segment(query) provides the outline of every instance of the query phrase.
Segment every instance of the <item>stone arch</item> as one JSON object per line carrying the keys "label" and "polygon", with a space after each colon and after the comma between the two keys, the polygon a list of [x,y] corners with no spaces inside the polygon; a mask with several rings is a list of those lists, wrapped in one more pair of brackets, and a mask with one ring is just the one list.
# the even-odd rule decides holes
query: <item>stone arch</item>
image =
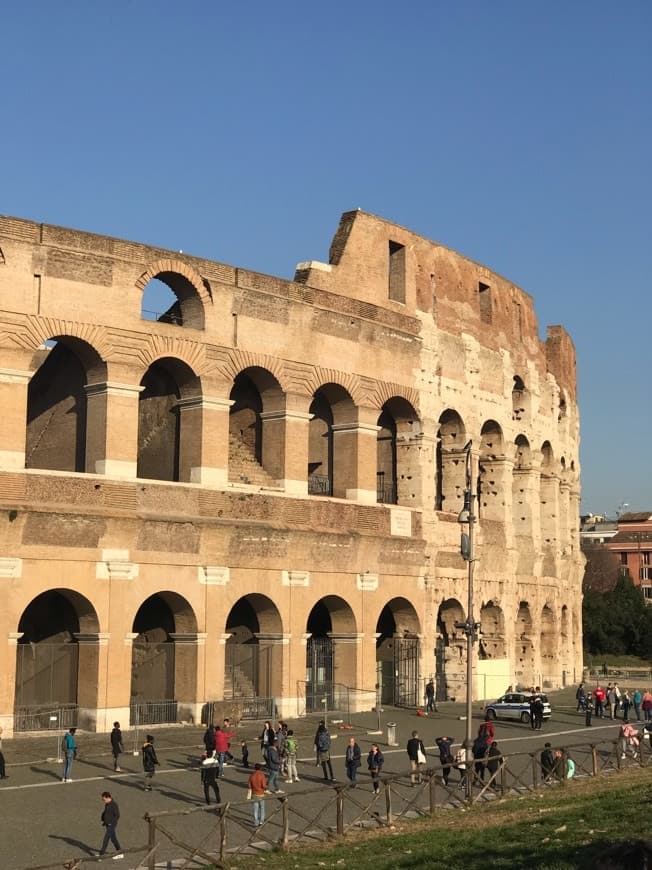
{"label": "stone arch", "polygon": [[416,609],[408,599],[399,596],[391,599],[383,606],[378,618],[376,628],[377,636],[376,653],[377,671],[382,703],[404,706],[415,706],[421,701],[419,664],[420,658],[420,622]]}
{"label": "stone arch", "polygon": [[401,396],[393,396],[384,403],[377,421],[379,429],[377,436],[377,501],[382,503],[414,505],[417,480],[419,476],[419,464],[415,449],[415,440],[420,433],[420,420],[414,407]]}
{"label": "stone arch", "polygon": [[517,612],[515,632],[515,675],[517,683],[525,687],[529,687],[535,684],[534,638],[532,617],[529,602],[521,601]]}
{"label": "stone arch", "polygon": [[512,395],[512,420],[524,422],[528,420],[530,416],[530,405],[531,403],[530,394],[523,379],[520,375],[515,374],[513,378]]}
{"label": "stone arch", "polygon": [[162,259],[150,266],[136,281],[136,289],[140,291],[145,299],[146,289],[151,281],[160,281],[169,288],[176,300],[167,311],[161,313],[159,317],[148,317],[144,319],[155,319],[161,322],[185,326],[197,329],[203,329],[205,325],[205,304],[212,301],[212,295],[209,283],[184,261],[169,259]]}
{"label": "stone arch", "polygon": [[285,394],[278,380],[270,371],[254,365],[241,371],[235,376],[230,394],[231,406],[229,414],[229,479],[236,481],[273,485],[275,480],[283,476],[282,457],[279,447],[279,432],[274,429],[282,419],[285,402]]}
{"label": "stone arch", "polygon": [[91,384],[106,382],[106,362],[92,345],[76,336],[53,334],[38,348],[32,361],[35,372],[28,384],[26,430],[25,467],[84,473],[87,469],[87,452],[95,422],[88,419],[87,389]]}
{"label": "stone arch", "polygon": [[249,370],[261,370],[268,373],[277,383],[282,393],[287,393],[289,389],[287,376],[282,359],[266,354],[259,353],[238,348],[230,349],[217,368],[220,374],[227,383],[232,383],[241,372]]}
{"label": "stone arch", "polygon": [[479,647],[479,656],[483,659],[501,659],[506,657],[504,618],[503,609],[495,602],[491,600],[481,606],[480,615],[481,635]]}
{"label": "stone arch", "polygon": [[132,714],[135,705],[146,708],[153,702],[168,702],[164,707],[168,715],[162,721],[176,721],[176,702],[196,702],[197,688],[197,619],[193,607],[185,597],[173,591],[162,590],[151,595],[142,602],[135,613],[132,626],[132,651],[131,692]]}
{"label": "stone arch", "polygon": [[259,593],[250,593],[239,598],[230,609],[225,626],[225,633],[229,635],[226,645],[224,699],[246,699],[280,697],[282,693],[283,639],[283,628],[281,614],[272,599]]}
{"label": "stone arch", "polygon": [[[19,635],[16,651],[16,671],[14,711],[17,731],[31,726],[29,721],[44,729],[52,727],[47,717],[53,709],[68,708],[68,723],[77,724],[77,708],[97,709],[99,619],[96,609],[90,600],[76,591],[58,586],[36,595],[23,610],[17,626]],[[41,711],[45,719],[41,722]]]}
{"label": "stone arch", "polygon": [[436,482],[435,505],[437,510],[458,513],[462,509],[466,484],[466,455],[464,448],[467,442],[466,430],[461,416],[454,409],[445,409],[439,417],[439,427],[437,435],[436,458]]}
{"label": "stone arch", "polygon": [[324,709],[323,702],[324,697],[331,710],[339,701],[340,693],[344,687],[356,686],[357,677],[357,625],[354,612],[348,602],[336,595],[326,595],[314,603],[307,617],[306,630],[309,635],[306,647],[306,712],[317,712]]}
{"label": "stone arch", "polygon": [[149,366],[141,381],[138,412],[138,446],[137,477],[173,481],[187,481],[191,479],[192,469],[200,466],[201,445],[199,436],[192,427],[184,424],[183,409],[196,405],[202,394],[200,380],[187,363],[171,357],[164,357],[158,359]]}
{"label": "stone arch", "polygon": [[464,610],[461,603],[456,598],[449,598],[440,603],[437,616],[436,667],[436,684],[438,700],[446,700],[461,699],[464,694],[464,688],[466,677],[466,638],[463,629],[456,627],[456,623],[463,623],[466,619]]}
{"label": "stone arch", "polygon": [[522,539],[518,547],[519,561],[518,573],[532,573],[534,554],[532,537],[533,531],[533,503],[536,497],[535,483],[532,466],[532,451],[528,440],[525,435],[521,434],[516,437],[514,444],[514,465],[512,477],[512,518],[514,535]]}
{"label": "stone arch", "polygon": [[505,507],[506,501],[505,482],[501,466],[504,461],[504,441],[501,426],[494,420],[488,420],[483,425],[481,431],[477,485],[478,513],[485,520],[501,522],[505,520]]}
{"label": "stone arch", "polygon": [[[94,352],[89,354],[88,361],[93,362],[98,359],[102,361],[108,361],[113,356],[113,346],[110,341],[105,327],[61,318],[37,315],[28,315],[17,330],[16,335],[16,341],[22,348],[36,350],[37,358],[30,368],[34,369],[40,361],[38,354],[42,350],[42,346],[48,342],[66,339],[70,342],[74,339],[78,340],[80,344],[76,349],[83,354],[86,346]],[[90,382],[95,383],[93,367],[88,365]]]}
{"label": "stone arch", "polygon": [[542,686],[550,689],[555,683],[556,679],[555,674],[555,670],[557,666],[557,627],[555,615],[552,608],[549,604],[545,604],[541,613],[540,650]]}
{"label": "stone arch", "polygon": [[329,495],[345,499],[347,490],[352,487],[349,464],[345,445],[340,436],[357,424],[357,408],[350,393],[339,384],[327,383],[315,390],[309,412],[312,416],[309,427],[308,488],[310,494]]}

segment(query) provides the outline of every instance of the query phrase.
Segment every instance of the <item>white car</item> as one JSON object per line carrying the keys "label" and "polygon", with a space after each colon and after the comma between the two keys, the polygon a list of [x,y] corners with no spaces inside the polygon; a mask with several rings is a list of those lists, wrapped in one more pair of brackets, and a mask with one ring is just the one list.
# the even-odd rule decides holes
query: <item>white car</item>
{"label": "white car", "polygon": [[[530,705],[529,700],[531,696],[526,693],[515,692],[506,694],[500,698],[486,706],[485,715],[487,720],[502,719],[508,719],[520,721],[526,724],[530,723]],[[546,695],[542,693],[541,697],[543,701],[543,716],[544,720],[551,718],[551,706]]]}

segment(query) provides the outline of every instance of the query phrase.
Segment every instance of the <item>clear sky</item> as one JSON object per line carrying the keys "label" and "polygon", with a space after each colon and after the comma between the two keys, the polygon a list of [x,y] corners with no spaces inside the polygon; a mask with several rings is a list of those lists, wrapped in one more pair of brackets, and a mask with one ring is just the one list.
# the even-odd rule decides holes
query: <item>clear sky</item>
{"label": "clear sky", "polygon": [[533,295],[543,335],[547,324],[564,324],[577,347],[582,424],[583,510],[614,513],[619,504],[652,509],[650,336],[652,332],[651,272],[652,4],[649,0],[548,0],[539,3],[520,0],[358,0],[247,2],[144,0],[38,2],[6,3],[1,19],[0,212],[141,241],[290,278],[301,259],[324,259],[342,211],[359,207],[409,227],[503,273]]}

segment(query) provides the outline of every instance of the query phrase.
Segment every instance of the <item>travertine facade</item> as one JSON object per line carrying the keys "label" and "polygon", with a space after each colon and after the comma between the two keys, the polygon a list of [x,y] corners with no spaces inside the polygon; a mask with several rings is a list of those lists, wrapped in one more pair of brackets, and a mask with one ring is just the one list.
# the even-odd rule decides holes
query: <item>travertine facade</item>
{"label": "travertine facade", "polygon": [[[476,695],[493,694],[493,682],[557,685],[581,674],[581,558],[578,541],[579,483],[575,355],[564,328],[551,327],[542,343],[530,296],[497,274],[404,228],[359,211],[343,215],[331,248],[330,263],[301,262],[293,282],[137,244],[12,218],[0,218],[0,494],[1,504],[0,714],[11,731],[14,709],[22,715],[64,704],[77,705],[80,725],[107,729],[136,703],[174,699],[178,717],[199,717],[202,703],[227,696],[273,698],[280,714],[291,715],[320,705],[374,706],[377,682],[385,702],[421,703],[424,679],[435,675],[440,696],[460,696],[466,639],[454,625],[465,618],[467,568],[459,553],[465,445],[470,439],[479,478],[479,521],[476,528],[476,615],[482,622]],[[143,319],[143,295],[154,277],[169,285],[177,300],[160,321]]]}

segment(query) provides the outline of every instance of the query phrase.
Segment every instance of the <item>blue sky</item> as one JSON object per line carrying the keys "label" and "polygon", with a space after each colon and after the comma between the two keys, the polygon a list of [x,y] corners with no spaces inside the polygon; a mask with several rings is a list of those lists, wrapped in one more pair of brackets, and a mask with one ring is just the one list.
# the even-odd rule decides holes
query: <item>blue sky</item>
{"label": "blue sky", "polygon": [[650,333],[651,148],[652,132],[652,4],[647,0],[548,0],[543,4],[518,0],[417,0],[400,4],[383,0],[243,2],[147,0],[55,3],[25,1],[2,10],[0,212],[151,243],[287,277],[303,259],[325,259],[341,211],[359,207],[405,225],[462,252],[508,276],[534,296],[542,334],[547,324],[563,323],[577,344],[582,422],[583,510],[613,513],[623,500],[633,508],[652,508]]}

